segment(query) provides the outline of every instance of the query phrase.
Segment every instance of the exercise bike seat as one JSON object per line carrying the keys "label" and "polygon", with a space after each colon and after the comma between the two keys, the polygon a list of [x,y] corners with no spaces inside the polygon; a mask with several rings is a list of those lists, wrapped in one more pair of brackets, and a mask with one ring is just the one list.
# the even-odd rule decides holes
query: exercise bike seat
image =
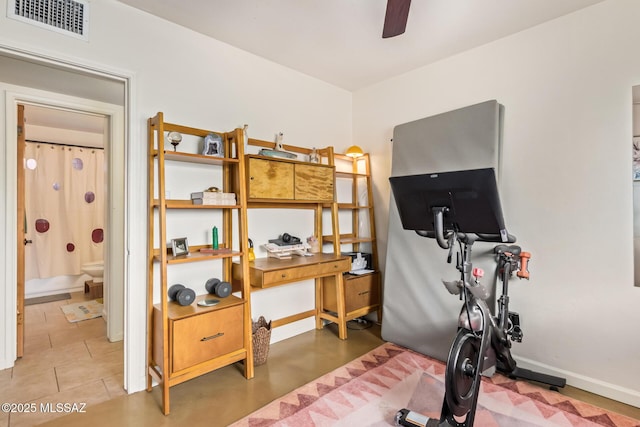
{"label": "exercise bike seat", "polygon": [[511,255],[518,256],[522,252],[521,247],[516,245],[499,245],[495,247],[494,248],[494,253],[498,254],[507,253],[507,252],[513,254]]}

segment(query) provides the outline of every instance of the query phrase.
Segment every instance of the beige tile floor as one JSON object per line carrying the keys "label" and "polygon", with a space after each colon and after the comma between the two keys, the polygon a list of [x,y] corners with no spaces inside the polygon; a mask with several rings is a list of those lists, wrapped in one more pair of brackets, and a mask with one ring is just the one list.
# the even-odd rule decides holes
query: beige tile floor
{"label": "beige tile floor", "polygon": [[14,367],[0,371],[0,402],[36,405],[37,413],[9,414],[0,411],[0,427],[14,427],[36,425],[65,414],[40,412],[40,405],[74,402],[85,402],[89,404],[95,404],[126,394],[123,388],[123,342],[110,343],[106,337],[106,325],[103,318],[99,318],[73,323],[67,321],[60,306],[89,299],[83,292],[73,293],[72,299],[28,306],[25,307],[25,356],[17,360]]}

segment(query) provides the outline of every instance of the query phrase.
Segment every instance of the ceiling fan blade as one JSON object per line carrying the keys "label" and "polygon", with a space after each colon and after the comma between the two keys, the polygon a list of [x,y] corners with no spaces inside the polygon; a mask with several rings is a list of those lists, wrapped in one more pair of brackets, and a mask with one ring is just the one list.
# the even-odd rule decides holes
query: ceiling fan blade
{"label": "ceiling fan blade", "polygon": [[384,24],[382,37],[385,38],[393,37],[404,33],[405,32],[411,0],[388,0]]}

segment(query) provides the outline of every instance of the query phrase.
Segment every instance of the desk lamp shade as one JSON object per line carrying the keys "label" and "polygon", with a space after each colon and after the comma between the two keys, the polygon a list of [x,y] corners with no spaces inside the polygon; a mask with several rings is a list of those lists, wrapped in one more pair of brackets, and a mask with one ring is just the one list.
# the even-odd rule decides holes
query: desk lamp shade
{"label": "desk lamp shade", "polygon": [[345,155],[351,157],[355,158],[364,155],[364,153],[362,149],[358,146],[356,145],[352,145],[354,146],[351,146],[346,150]]}

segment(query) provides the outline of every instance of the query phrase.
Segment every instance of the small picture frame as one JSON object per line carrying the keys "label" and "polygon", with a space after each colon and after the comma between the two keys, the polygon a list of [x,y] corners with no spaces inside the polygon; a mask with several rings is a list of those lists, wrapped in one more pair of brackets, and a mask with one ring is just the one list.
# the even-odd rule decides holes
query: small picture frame
{"label": "small picture frame", "polygon": [[224,157],[224,150],[223,143],[222,139],[220,135],[213,133],[209,133],[204,139],[202,154],[207,156],[220,157]]}
{"label": "small picture frame", "polygon": [[182,238],[171,239],[173,257],[174,256],[180,256],[189,254],[189,249],[188,242],[186,237]]}

